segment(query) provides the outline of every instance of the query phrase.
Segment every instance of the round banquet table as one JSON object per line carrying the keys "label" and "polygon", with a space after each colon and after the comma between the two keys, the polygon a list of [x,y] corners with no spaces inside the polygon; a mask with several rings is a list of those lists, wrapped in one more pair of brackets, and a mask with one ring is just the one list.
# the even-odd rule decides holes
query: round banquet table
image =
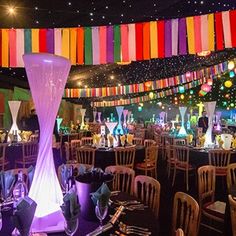
{"label": "round banquet table", "polygon": [[[103,169],[104,171],[107,166],[114,165],[116,164],[115,157],[115,153],[114,149],[104,148],[100,149],[96,149],[95,156],[95,167],[99,167]],[[135,160],[134,162],[135,164],[143,161],[145,157],[145,150],[144,146],[136,146],[135,156]]]}
{"label": "round banquet table", "polygon": [[[198,149],[190,148],[189,157],[189,163],[193,166],[197,168],[204,165],[208,165],[209,163],[208,155],[208,151],[205,149]],[[230,163],[235,163],[236,161],[236,152],[234,149],[231,153],[231,158]]]}
{"label": "round banquet table", "polygon": [[[131,211],[125,210],[125,214],[120,216],[120,220],[127,224],[139,226],[148,228],[152,234],[150,235],[158,236],[159,232],[159,221],[154,219],[155,217],[150,208],[146,208],[143,210],[137,210]],[[88,221],[79,216],[79,225],[78,230],[75,236],[84,236],[89,233],[95,230],[99,225],[99,221]],[[3,226],[0,232],[0,236],[5,236],[10,235],[14,228],[10,218],[12,214],[12,210],[6,212],[2,212],[3,220]],[[114,201],[119,200],[123,201],[126,200],[132,200],[136,198],[125,193],[120,193],[116,196],[110,198]],[[114,227],[105,233],[100,235],[110,235],[110,233],[114,233],[115,231],[119,230],[117,225],[114,225]],[[62,233],[47,234],[50,236],[66,236],[66,234],[62,232]],[[109,210],[109,214],[114,214],[116,205],[113,205]],[[104,221],[104,223],[108,222],[110,216],[106,216],[108,217]],[[145,216],[145,221],[144,219]]]}

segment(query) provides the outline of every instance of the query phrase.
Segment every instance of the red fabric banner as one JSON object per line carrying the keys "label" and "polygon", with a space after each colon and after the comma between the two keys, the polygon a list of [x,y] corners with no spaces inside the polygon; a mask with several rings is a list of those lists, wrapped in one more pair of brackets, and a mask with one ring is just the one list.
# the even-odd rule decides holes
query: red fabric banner
{"label": "red fabric banner", "polygon": [[222,13],[220,12],[216,13],[215,14],[215,26],[216,42],[216,49],[219,50],[223,50],[224,48],[224,43],[223,28],[222,17]]}
{"label": "red fabric banner", "polygon": [[236,10],[232,10],[234,11],[230,11],[230,21],[231,29],[231,33],[232,47],[236,47]]}
{"label": "red fabric banner", "polygon": [[165,27],[164,29],[165,25],[165,22],[163,21],[157,21],[157,25],[158,31],[157,29],[158,39],[158,57],[160,58],[164,58],[165,54]]}
{"label": "red fabric banner", "polygon": [[47,30],[45,29],[40,29],[39,32],[39,52],[47,52],[46,37]]}
{"label": "red fabric banner", "polygon": [[137,62],[139,60],[143,60],[143,23],[137,23],[136,25],[135,23],[136,35],[136,58]]}
{"label": "red fabric banner", "polygon": [[150,24],[149,22],[145,22],[144,24],[143,22],[143,59],[145,60],[149,60],[150,58]]}
{"label": "red fabric banner", "polygon": [[84,28],[80,27],[77,30],[77,63],[80,65],[84,64]]}

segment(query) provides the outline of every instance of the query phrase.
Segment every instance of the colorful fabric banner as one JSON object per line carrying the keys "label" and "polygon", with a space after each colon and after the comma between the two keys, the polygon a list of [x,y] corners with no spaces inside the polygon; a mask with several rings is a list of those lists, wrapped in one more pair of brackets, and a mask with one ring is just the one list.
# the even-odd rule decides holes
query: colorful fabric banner
{"label": "colorful fabric banner", "polygon": [[136,39],[136,33],[135,24],[128,24],[128,33],[129,31],[128,40],[129,56],[129,60],[132,61],[136,61],[136,42],[135,37]]}
{"label": "colorful fabric banner", "polygon": [[16,56],[16,61],[17,67],[24,67],[23,57],[22,56],[24,53],[25,47],[24,43],[25,43],[24,39],[25,33],[23,29],[17,29],[16,32],[16,49],[17,47]]}
{"label": "colorful fabric banner", "polygon": [[97,27],[92,27],[92,42],[93,58],[93,65],[97,65],[100,64],[100,52],[99,48],[100,44],[99,37],[99,28]]}
{"label": "colorful fabric banner", "polygon": [[164,30],[165,34],[165,57],[171,57],[172,55],[172,37],[171,39],[172,34],[171,31],[172,33],[171,24],[171,20],[166,20],[165,23],[165,32]]}
{"label": "colorful fabric banner", "polygon": [[229,11],[225,11],[227,12],[222,12],[222,16],[223,28],[224,36],[225,48],[230,48],[232,47],[231,34],[231,29],[230,22]]}
{"label": "colorful fabric banner", "polygon": [[10,67],[16,67],[16,30],[14,29],[10,29],[9,32],[9,41],[11,42],[10,45]]}
{"label": "colorful fabric banner", "polygon": [[178,23],[179,23],[178,19],[173,19],[175,20],[171,20],[171,24],[172,32],[171,36],[172,40],[172,46],[171,44],[172,50],[172,56],[177,56],[178,54]]}
{"label": "colorful fabric banner", "polygon": [[39,29],[32,29],[31,33],[32,39],[32,52],[34,53],[38,53],[39,51]]}
{"label": "colorful fabric banner", "polygon": [[187,39],[186,34],[187,36],[186,27],[186,18],[183,18],[179,19],[179,31],[178,29],[179,35],[178,39],[179,49],[179,54],[182,55],[186,55],[187,53]]}
{"label": "colorful fabric banner", "polygon": [[136,60],[143,60],[143,25],[142,23],[138,23],[136,24],[135,25],[136,29],[135,27],[136,41]]}
{"label": "colorful fabric banner", "polygon": [[149,22],[145,22],[144,24],[143,22],[143,59],[145,60],[149,60],[150,58],[150,24]]}
{"label": "colorful fabric banner", "polygon": [[160,58],[164,58],[165,56],[165,22],[163,21],[158,21],[157,24],[157,29],[158,45],[158,57]]}
{"label": "colorful fabric banner", "polygon": [[100,29],[99,34],[100,50],[99,48],[100,52],[100,64],[105,64],[107,61],[107,31],[106,26],[101,26]]}
{"label": "colorful fabric banner", "polygon": [[90,65],[93,64],[93,60],[92,62],[93,56],[92,58],[93,53],[92,48],[92,32],[91,27],[85,27],[85,36],[84,34],[85,40],[84,38],[85,44],[85,63],[86,65]]}
{"label": "colorful fabric banner", "polygon": [[194,18],[192,17],[187,17],[186,20],[187,29],[188,41],[188,50],[189,54],[194,54],[196,53],[195,46],[195,40],[194,25]]}
{"label": "colorful fabric banner", "polygon": [[77,29],[77,62],[79,65],[83,65],[84,63],[84,28],[82,27],[78,28]]}
{"label": "colorful fabric banner", "polygon": [[55,54],[54,53],[54,29],[47,29],[46,36],[46,49],[47,47],[46,51],[49,53]]}
{"label": "colorful fabric banner", "polygon": [[219,13],[215,13],[215,18],[216,24],[215,22],[216,36],[216,49],[219,50],[223,50],[224,48],[224,42],[223,27],[222,14],[220,11]]}
{"label": "colorful fabric banner", "polygon": [[9,30],[7,29],[2,29],[2,58],[1,56],[2,60],[2,67],[8,67],[9,65]]}
{"label": "colorful fabric banner", "polygon": [[70,60],[72,65],[75,65],[76,63],[76,54],[77,38],[77,29],[75,28],[71,28],[70,31]]}
{"label": "colorful fabric banner", "polygon": [[201,17],[203,16],[194,16],[194,36],[195,46],[195,50],[197,53],[203,51],[202,48],[202,38],[206,36],[203,35],[203,30],[201,26],[202,22]]}
{"label": "colorful fabric banner", "polygon": [[150,57],[153,58],[157,58],[158,56],[158,52],[157,47],[158,43],[157,38],[157,23],[156,21],[152,21],[151,23],[150,21]]}
{"label": "colorful fabric banner", "polygon": [[27,53],[31,53],[32,51],[32,40],[31,29],[25,29],[24,32],[24,52]]}
{"label": "colorful fabric banner", "polygon": [[62,42],[61,40],[62,44],[62,56],[66,58],[70,59],[70,49],[69,51],[70,47],[69,45],[70,39],[70,32],[68,28],[64,28],[63,30],[62,28]]}
{"label": "colorful fabric banner", "polygon": [[39,32],[39,52],[43,53],[47,52],[46,37],[46,29],[40,29]]}
{"label": "colorful fabric banner", "polygon": [[231,29],[230,27],[231,31],[231,37],[232,47],[236,47],[236,10],[232,10],[234,11],[230,11],[230,23]]}
{"label": "colorful fabric banner", "polygon": [[113,26],[108,26],[107,29],[107,62],[109,63],[113,63],[114,61],[114,49],[113,51],[114,45],[114,41]]}
{"label": "colorful fabric banner", "polygon": [[121,40],[120,25],[114,25],[113,30],[114,28],[114,62],[121,62]]}
{"label": "colorful fabric banner", "polygon": [[128,37],[129,32],[128,31],[128,25],[125,24],[120,26],[122,27],[120,28],[121,32],[121,51],[122,59],[121,61],[125,62],[129,62],[129,58]]}
{"label": "colorful fabric banner", "polygon": [[55,54],[60,56],[61,54],[62,56],[62,40],[61,33],[61,29],[55,29],[54,32],[54,52]]}

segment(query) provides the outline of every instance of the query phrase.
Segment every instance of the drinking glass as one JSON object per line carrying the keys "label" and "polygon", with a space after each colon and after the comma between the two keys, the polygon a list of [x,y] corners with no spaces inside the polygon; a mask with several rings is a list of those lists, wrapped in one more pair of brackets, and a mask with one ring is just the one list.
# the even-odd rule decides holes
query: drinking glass
{"label": "drinking glass", "polygon": [[3,206],[1,210],[3,211],[7,211],[11,209],[11,207],[6,204],[10,201],[11,201],[12,188],[11,190],[9,189],[8,188],[5,195],[3,188],[2,190],[2,195],[3,201],[2,206]]}
{"label": "drinking glass", "polygon": [[77,219],[69,221],[66,221],[65,224],[65,231],[66,235],[71,236],[75,235],[76,231],[77,231],[79,222],[78,217]]}
{"label": "drinking glass", "polygon": [[107,203],[105,206],[100,200],[98,200],[95,208],[95,213],[97,218],[98,218],[100,222],[100,226],[101,228],[103,224],[102,222],[105,218],[108,212],[108,207]]}

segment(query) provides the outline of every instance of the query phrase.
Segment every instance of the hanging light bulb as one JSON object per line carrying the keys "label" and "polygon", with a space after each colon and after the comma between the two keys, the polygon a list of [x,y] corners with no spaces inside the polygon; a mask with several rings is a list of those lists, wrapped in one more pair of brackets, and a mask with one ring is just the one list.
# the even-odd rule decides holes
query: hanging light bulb
{"label": "hanging light bulb", "polygon": [[225,80],[224,86],[228,88],[232,87],[233,84],[231,80],[227,80],[226,82]]}
{"label": "hanging light bulb", "polygon": [[228,69],[231,70],[233,70],[235,66],[234,61],[229,61],[228,65]]}
{"label": "hanging light bulb", "polygon": [[149,93],[149,98],[152,99],[153,99],[154,95],[154,93],[152,92]]}
{"label": "hanging light bulb", "polygon": [[230,71],[229,73],[229,77],[232,78],[236,75],[235,74],[234,71]]}
{"label": "hanging light bulb", "polygon": [[183,86],[179,86],[179,93],[184,93],[185,91],[185,87]]}

